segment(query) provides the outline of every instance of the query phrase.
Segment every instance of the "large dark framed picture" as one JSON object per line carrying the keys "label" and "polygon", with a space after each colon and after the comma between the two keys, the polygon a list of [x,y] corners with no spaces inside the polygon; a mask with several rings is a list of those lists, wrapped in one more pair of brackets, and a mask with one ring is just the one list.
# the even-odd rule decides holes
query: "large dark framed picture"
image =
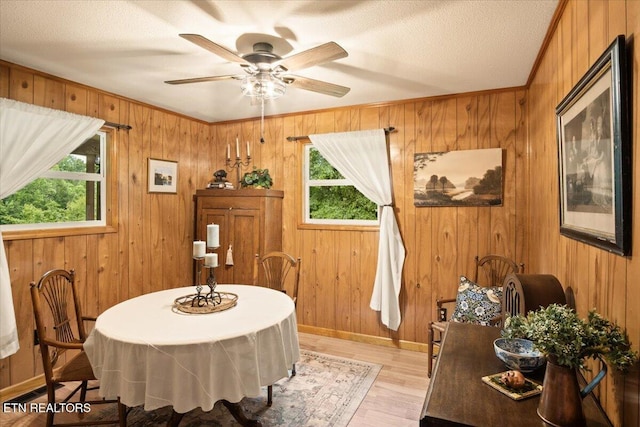
{"label": "large dark framed picture", "polygon": [[623,256],[629,255],[631,250],[631,155],[629,122],[627,66],[625,38],[620,34],[556,108],[559,157],[560,213],[560,234]]}

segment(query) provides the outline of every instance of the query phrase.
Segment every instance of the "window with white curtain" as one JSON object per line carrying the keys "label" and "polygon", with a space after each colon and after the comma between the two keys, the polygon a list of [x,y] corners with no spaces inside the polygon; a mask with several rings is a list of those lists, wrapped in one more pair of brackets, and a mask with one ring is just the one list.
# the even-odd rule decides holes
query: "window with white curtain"
{"label": "window with white curtain", "polygon": [[304,185],[304,223],[313,224],[367,226],[378,226],[378,206],[355,188],[351,181],[342,176],[311,144],[305,144],[303,149],[304,157],[303,179]]}
{"label": "window with white curtain", "polygon": [[107,225],[107,212],[109,147],[111,132],[101,130],[87,140],[70,154],[19,191],[0,201],[0,225],[3,231],[103,226]]}

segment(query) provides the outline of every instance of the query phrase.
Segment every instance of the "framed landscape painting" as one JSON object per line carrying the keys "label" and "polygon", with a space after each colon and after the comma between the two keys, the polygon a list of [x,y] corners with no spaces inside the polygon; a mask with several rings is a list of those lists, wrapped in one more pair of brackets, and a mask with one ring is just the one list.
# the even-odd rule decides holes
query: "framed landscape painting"
{"label": "framed landscape painting", "polygon": [[497,206],[502,204],[503,192],[503,174],[502,170],[503,152],[501,148],[464,150],[445,152],[415,153],[414,158],[414,206]]}
{"label": "framed landscape painting", "polygon": [[625,36],[618,36],[610,46],[556,108],[558,149],[559,156],[560,234],[620,255],[630,255],[631,187],[631,158],[628,122],[628,91]]}

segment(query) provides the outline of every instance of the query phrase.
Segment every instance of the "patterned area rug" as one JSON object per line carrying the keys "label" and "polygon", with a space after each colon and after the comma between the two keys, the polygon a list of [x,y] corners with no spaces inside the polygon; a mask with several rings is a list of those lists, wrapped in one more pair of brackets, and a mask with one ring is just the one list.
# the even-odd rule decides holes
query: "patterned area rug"
{"label": "patterned area rug", "polygon": [[[273,403],[271,407],[266,406],[266,386],[262,395],[257,398],[244,398],[241,404],[247,417],[260,420],[264,427],[278,426],[297,427],[303,426],[342,427],[347,426],[381,369],[380,365],[346,359],[305,350],[301,350],[300,361],[296,364],[297,376],[281,379],[273,388]],[[218,402],[210,412],[205,413],[197,409],[186,414],[180,423],[180,427],[221,426],[239,426],[222,403]],[[171,414],[171,408],[166,407],[154,411],[146,412],[140,406],[131,410],[127,419],[130,427],[153,426],[165,426]],[[13,423],[2,416],[2,425],[17,427],[43,425],[44,415],[40,414],[37,418],[25,417]],[[112,418],[115,408],[99,412],[106,418]],[[3,424],[6,420],[11,424]]]}

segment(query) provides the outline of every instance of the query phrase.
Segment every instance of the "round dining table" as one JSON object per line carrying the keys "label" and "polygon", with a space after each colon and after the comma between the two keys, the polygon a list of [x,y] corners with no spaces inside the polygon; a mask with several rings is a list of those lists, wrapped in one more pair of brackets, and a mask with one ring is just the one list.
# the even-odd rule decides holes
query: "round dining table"
{"label": "round dining table", "polygon": [[84,345],[95,375],[100,381],[99,395],[106,398],[119,397],[122,403],[130,407],[144,405],[145,411],[172,405],[174,414],[183,414],[195,408],[210,411],[218,400],[235,403],[246,397],[256,397],[263,393],[262,387],[270,385],[287,376],[288,371],[299,358],[299,348],[295,307],[291,298],[282,292],[259,286],[239,285],[218,285],[216,291],[237,295],[237,305],[225,310],[203,314],[186,313],[177,309],[173,301],[183,296],[194,293],[194,287],[175,288],[142,295],[117,304],[99,315],[94,327]]}

